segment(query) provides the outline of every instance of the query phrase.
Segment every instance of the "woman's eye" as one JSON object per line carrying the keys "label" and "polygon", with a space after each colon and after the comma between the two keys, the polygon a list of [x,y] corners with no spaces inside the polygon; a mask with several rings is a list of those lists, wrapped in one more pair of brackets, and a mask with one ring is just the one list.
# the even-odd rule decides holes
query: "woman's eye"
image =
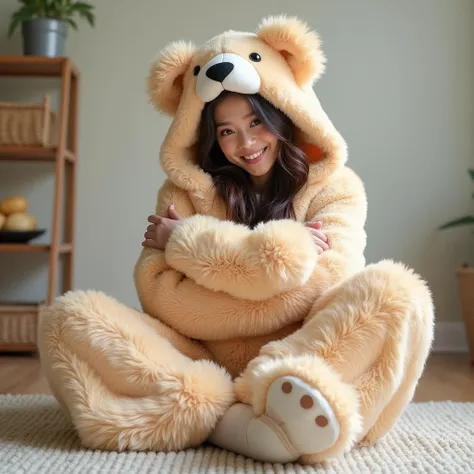
{"label": "woman's eye", "polygon": [[258,119],[254,119],[251,124],[251,126],[255,126],[260,124],[262,122]]}
{"label": "woman's eye", "polygon": [[225,129],[221,131],[221,135],[224,136],[226,136],[232,133],[232,131],[228,129]]}

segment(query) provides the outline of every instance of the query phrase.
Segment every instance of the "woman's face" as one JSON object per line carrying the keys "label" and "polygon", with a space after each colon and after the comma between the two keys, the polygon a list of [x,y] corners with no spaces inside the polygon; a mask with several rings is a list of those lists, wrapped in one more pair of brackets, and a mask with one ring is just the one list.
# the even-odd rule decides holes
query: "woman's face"
{"label": "woman's face", "polygon": [[279,145],[277,138],[271,132],[256,116],[249,101],[237,94],[231,94],[216,105],[214,117],[216,125],[216,134],[218,143],[222,151],[228,160],[248,172],[252,177],[255,185],[260,186],[264,185],[277,158]]}

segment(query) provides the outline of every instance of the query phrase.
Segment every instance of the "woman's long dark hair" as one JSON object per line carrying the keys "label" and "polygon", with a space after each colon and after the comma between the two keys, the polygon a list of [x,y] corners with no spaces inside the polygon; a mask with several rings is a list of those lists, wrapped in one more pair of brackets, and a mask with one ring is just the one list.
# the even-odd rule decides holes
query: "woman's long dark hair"
{"label": "woman's long dark hair", "polygon": [[256,193],[249,174],[239,167],[229,162],[221,150],[217,141],[214,113],[216,105],[229,93],[224,91],[213,101],[207,104],[203,111],[200,125],[198,147],[198,164],[205,171],[211,175],[219,195],[227,205],[228,213],[227,218],[235,222],[245,224],[253,228],[259,223],[275,219],[294,218],[293,199],[306,182],[309,170],[308,162],[305,153],[293,143],[294,126],[290,119],[260,95],[244,95],[250,103],[256,115],[269,129],[276,136],[280,143],[278,156],[271,172],[270,178],[259,204],[257,200]]}

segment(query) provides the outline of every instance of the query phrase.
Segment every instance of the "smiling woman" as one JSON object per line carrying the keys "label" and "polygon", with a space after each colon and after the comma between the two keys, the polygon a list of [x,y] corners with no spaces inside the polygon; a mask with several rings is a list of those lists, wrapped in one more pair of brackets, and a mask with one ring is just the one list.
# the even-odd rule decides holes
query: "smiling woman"
{"label": "smiling woman", "polygon": [[217,140],[223,153],[230,162],[246,170],[251,176],[252,182],[260,189],[268,180],[270,171],[276,160],[279,149],[277,138],[262,121],[258,118],[249,101],[239,95],[234,94],[221,101],[215,108],[214,115],[217,131]]}
{"label": "smiling woman", "polygon": [[227,205],[229,219],[246,224],[252,227],[261,222],[273,219],[294,218],[293,199],[306,182],[309,171],[308,161],[303,151],[293,144],[294,126],[288,117],[259,95],[250,95],[225,92],[204,107],[200,127],[199,152],[199,166],[212,176],[219,194]]}
{"label": "smiling woman", "polygon": [[367,201],[363,181],[347,165],[346,143],[327,116],[311,85],[325,69],[318,36],[297,18],[278,17],[263,20],[256,33],[226,31],[198,47],[184,41],[171,43],[152,65],[149,80],[150,97],[158,110],[174,117],[160,151],[160,162],[167,177],[157,194],[155,213],[150,217],[141,254],[133,272],[142,312],[129,307],[98,291],[75,291],[63,296],[41,312],[38,333],[44,370],[58,399],[68,411],[84,445],[97,449],[174,451],[195,446],[207,440],[220,447],[266,462],[313,464],[340,455],[360,443],[373,444],[393,426],[410,401],[428,355],[433,335],[434,308],[429,287],[412,269],[388,260],[365,266]]}

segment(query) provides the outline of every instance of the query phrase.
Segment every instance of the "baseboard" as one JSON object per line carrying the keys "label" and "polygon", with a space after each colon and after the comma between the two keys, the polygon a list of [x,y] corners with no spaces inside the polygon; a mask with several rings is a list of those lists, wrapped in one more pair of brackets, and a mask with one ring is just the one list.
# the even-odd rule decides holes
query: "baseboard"
{"label": "baseboard", "polygon": [[460,352],[464,353],[468,351],[466,336],[463,322],[437,322],[435,328],[435,337],[432,352]]}

